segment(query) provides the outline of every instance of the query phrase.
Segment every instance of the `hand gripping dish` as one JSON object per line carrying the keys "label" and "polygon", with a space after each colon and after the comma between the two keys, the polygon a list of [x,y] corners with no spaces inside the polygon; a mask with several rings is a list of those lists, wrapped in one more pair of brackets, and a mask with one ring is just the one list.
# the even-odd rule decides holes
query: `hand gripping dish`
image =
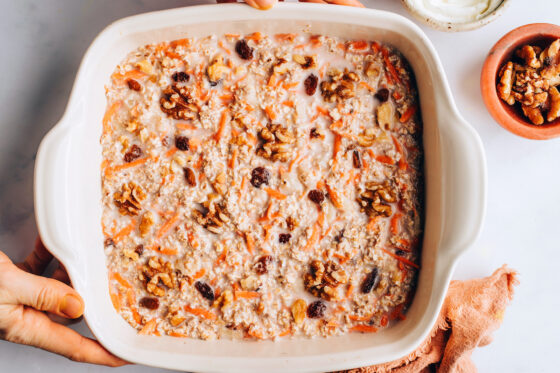
{"label": "hand gripping dish", "polygon": [[[441,65],[432,45],[418,27],[402,17],[386,12],[309,4],[281,4],[271,11],[259,12],[245,6],[232,4],[217,6],[199,6],[134,16],[114,23],[98,36],[83,59],[65,116],[44,139],[38,153],[35,176],[35,203],[38,228],[45,244],[66,267],[73,284],[86,302],[85,318],[92,331],[103,345],[117,355],[132,362],[167,368],[194,371],[331,371],[385,362],[407,355],[428,335],[442,304],[449,281],[458,259],[475,240],[481,227],[485,206],[485,159],[480,139],[471,126],[462,119],[454,104]],[[263,32],[272,34],[300,31],[307,27],[313,33],[354,39],[375,40],[395,46],[410,63],[416,76],[424,127],[426,206],[426,221],[422,255],[422,264],[416,294],[405,321],[376,334],[351,334],[325,339],[298,338],[278,341],[238,341],[224,340],[208,341],[139,335],[115,311],[110,301],[100,219],[102,210],[100,181],[101,147],[99,141],[102,119],[106,104],[104,88],[115,66],[130,51],[141,45],[188,36],[202,36],[210,34]]]}

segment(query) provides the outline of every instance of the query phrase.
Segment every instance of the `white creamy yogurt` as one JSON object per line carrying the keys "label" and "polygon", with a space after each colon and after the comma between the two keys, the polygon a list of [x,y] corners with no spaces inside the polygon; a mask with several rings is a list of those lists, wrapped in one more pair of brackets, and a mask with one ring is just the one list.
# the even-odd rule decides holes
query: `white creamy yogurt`
{"label": "white creamy yogurt", "polygon": [[464,23],[478,20],[485,17],[497,8],[504,0],[411,0],[411,5],[421,13],[429,16],[439,21],[453,23]]}

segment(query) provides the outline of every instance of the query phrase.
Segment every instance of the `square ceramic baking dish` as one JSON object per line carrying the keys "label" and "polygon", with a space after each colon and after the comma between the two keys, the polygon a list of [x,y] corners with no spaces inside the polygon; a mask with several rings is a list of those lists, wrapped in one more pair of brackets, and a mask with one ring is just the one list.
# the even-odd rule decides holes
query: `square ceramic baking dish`
{"label": "square ceramic baking dish", "polygon": [[[139,15],[118,21],[106,28],[91,45],[82,61],[65,115],[43,140],[38,153],[35,172],[35,211],[40,234],[46,245],[67,269],[73,284],[86,302],[85,318],[93,333],[108,350],[131,362],[180,370],[207,372],[314,372],[344,369],[385,362],[407,355],[428,335],[441,306],[451,276],[458,259],[476,239],[482,223],[485,207],[485,159],[480,139],[474,130],[459,114],[453,101],[441,64],[431,43],[418,27],[403,17],[382,11],[346,7],[286,3],[264,13],[240,4],[198,6]],[[306,27],[310,32],[354,39],[378,40],[396,46],[410,62],[417,78],[424,128],[426,200],[426,219],[421,268],[416,295],[405,320],[377,334],[352,334],[324,339],[296,339],[276,341],[204,341],[179,338],[138,335],[113,308],[109,296],[101,227],[100,146],[101,122],[106,104],[104,88],[114,68],[128,52],[144,44],[193,36],[227,33],[247,33],[258,31],[269,33],[301,32]]]}

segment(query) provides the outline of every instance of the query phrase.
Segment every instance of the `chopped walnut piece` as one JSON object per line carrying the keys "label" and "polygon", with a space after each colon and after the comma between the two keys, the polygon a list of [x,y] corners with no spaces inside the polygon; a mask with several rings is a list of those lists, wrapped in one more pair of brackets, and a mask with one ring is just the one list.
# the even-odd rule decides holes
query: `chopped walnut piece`
{"label": "chopped walnut piece", "polygon": [[224,310],[232,304],[234,299],[233,292],[230,290],[226,290],[221,293],[221,295],[214,301],[213,306],[219,308],[223,311]]}
{"label": "chopped walnut piece", "polygon": [[355,73],[347,70],[343,73],[338,70],[331,70],[328,75],[330,76],[330,81],[324,80],[320,86],[323,97],[326,102],[332,102],[336,101],[340,102],[355,96],[355,84],[359,79]]}
{"label": "chopped walnut piece", "polygon": [[560,94],[557,88],[553,87],[549,89],[550,105],[549,110],[547,116],[547,121],[551,122],[560,117]]}
{"label": "chopped walnut piece", "polygon": [[174,289],[178,286],[177,276],[171,263],[155,256],[148,259],[147,264],[143,266],[140,275],[139,274],[140,279],[146,283],[146,291],[155,296],[160,297],[165,296],[166,288]]}
{"label": "chopped walnut piece", "polygon": [[357,136],[357,142],[359,146],[364,147],[368,147],[372,146],[375,142],[376,138],[373,128],[366,128],[362,133]]}
{"label": "chopped walnut piece", "polygon": [[154,216],[152,212],[151,211],[147,211],[142,217],[139,227],[140,235],[143,238],[147,236],[150,232],[152,227],[154,223]]}
{"label": "chopped walnut piece", "polygon": [[195,221],[211,232],[217,234],[221,232],[221,227],[230,221],[230,219],[227,213],[224,205],[213,202],[213,199],[209,198],[207,201],[202,204],[203,208],[203,212],[197,209],[192,210],[192,215]]}
{"label": "chopped walnut piece", "polygon": [[516,55],[525,60],[525,64],[528,66],[536,69],[541,67],[541,63],[537,56],[540,51],[541,50],[534,46],[526,45],[516,51]]}
{"label": "chopped walnut piece", "polygon": [[160,99],[160,106],[162,111],[174,119],[192,120],[198,118],[199,109],[194,100],[191,93],[187,87],[180,87],[175,84],[164,89],[162,96]]}
{"label": "chopped walnut piece", "polygon": [[331,261],[327,261],[325,264],[318,260],[313,260],[310,264],[310,271],[304,275],[304,286],[312,295],[323,298],[328,301],[340,299],[337,289],[339,285],[344,284],[348,281],[348,277],[345,271],[335,263]]}
{"label": "chopped walnut piece", "polygon": [[538,108],[534,108],[530,106],[522,105],[522,110],[524,114],[533,124],[538,125],[542,125],[544,122],[544,118],[540,109]]}
{"label": "chopped walnut piece", "polygon": [[297,220],[294,217],[290,216],[286,218],[286,225],[288,229],[288,230],[293,231],[299,224]]}
{"label": "chopped walnut piece", "polygon": [[388,217],[392,214],[392,209],[389,203],[396,202],[396,192],[392,186],[387,182],[380,184],[372,182],[367,182],[365,186],[366,190],[362,191],[357,199],[358,204],[360,205],[361,211],[365,212],[370,217],[375,217],[381,215]]}
{"label": "chopped walnut piece", "polygon": [[292,316],[296,325],[301,325],[306,317],[307,305],[304,299],[298,299],[292,304],[291,309]]}
{"label": "chopped walnut piece", "polygon": [[123,215],[130,215],[134,216],[138,214],[141,209],[141,203],[146,197],[146,195],[140,186],[135,183],[131,181],[127,183],[122,184],[120,192],[115,192],[113,196],[115,205],[119,208],[119,212]]}
{"label": "chopped walnut piece", "polygon": [[197,180],[194,171],[190,168],[187,167],[183,169],[184,173],[185,181],[186,179],[187,184],[193,187],[195,187],[197,184]]}
{"label": "chopped walnut piece", "polygon": [[313,69],[317,68],[317,59],[315,55],[311,56],[304,56],[296,54],[294,54],[292,58],[293,58],[294,62],[298,63],[303,69]]}
{"label": "chopped walnut piece", "polygon": [[211,61],[207,69],[207,76],[209,81],[211,85],[216,85],[221,80],[228,70],[228,67],[224,64],[224,60],[222,55],[217,54]]}
{"label": "chopped walnut piece", "polygon": [[368,63],[365,68],[365,75],[370,78],[376,78],[380,73],[380,67],[374,62],[372,61]]}
{"label": "chopped walnut piece", "polygon": [[216,191],[218,194],[222,195],[226,192],[227,188],[226,179],[226,175],[224,172],[220,172],[211,184],[212,186]]}
{"label": "chopped walnut piece", "polygon": [[263,141],[262,146],[257,149],[257,155],[258,155],[268,160],[275,161],[286,162],[292,157],[291,146],[295,141],[295,136],[279,124],[269,124],[268,126],[260,131],[260,136]]}
{"label": "chopped walnut piece", "polygon": [[510,61],[502,68],[499,74],[500,80],[497,88],[500,99],[501,97],[505,101],[510,105],[514,104],[515,100],[511,94],[513,83],[513,63]]}

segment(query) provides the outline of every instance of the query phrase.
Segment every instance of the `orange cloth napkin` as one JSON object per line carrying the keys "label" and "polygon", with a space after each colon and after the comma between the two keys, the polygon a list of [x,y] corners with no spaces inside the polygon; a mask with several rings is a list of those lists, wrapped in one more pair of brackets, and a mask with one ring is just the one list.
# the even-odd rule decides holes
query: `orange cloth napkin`
{"label": "orange cloth napkin", "polygon": [[400,373],[434,372],[445,373],[466,373],[477,372],[476,368],[470,358],[474,347],[488,345],[492,340],[492,333],[499,328],[507,305],[513,296],[513,287],[518,284],[517,273],[504,265],[493,273],[490,277],[465,281],[452,281],[449,287],[447,295],[438,318],[430,336],[415,351],[404,358],[384,364],[350,370],[346,373],[379,373],[383,372]]}

